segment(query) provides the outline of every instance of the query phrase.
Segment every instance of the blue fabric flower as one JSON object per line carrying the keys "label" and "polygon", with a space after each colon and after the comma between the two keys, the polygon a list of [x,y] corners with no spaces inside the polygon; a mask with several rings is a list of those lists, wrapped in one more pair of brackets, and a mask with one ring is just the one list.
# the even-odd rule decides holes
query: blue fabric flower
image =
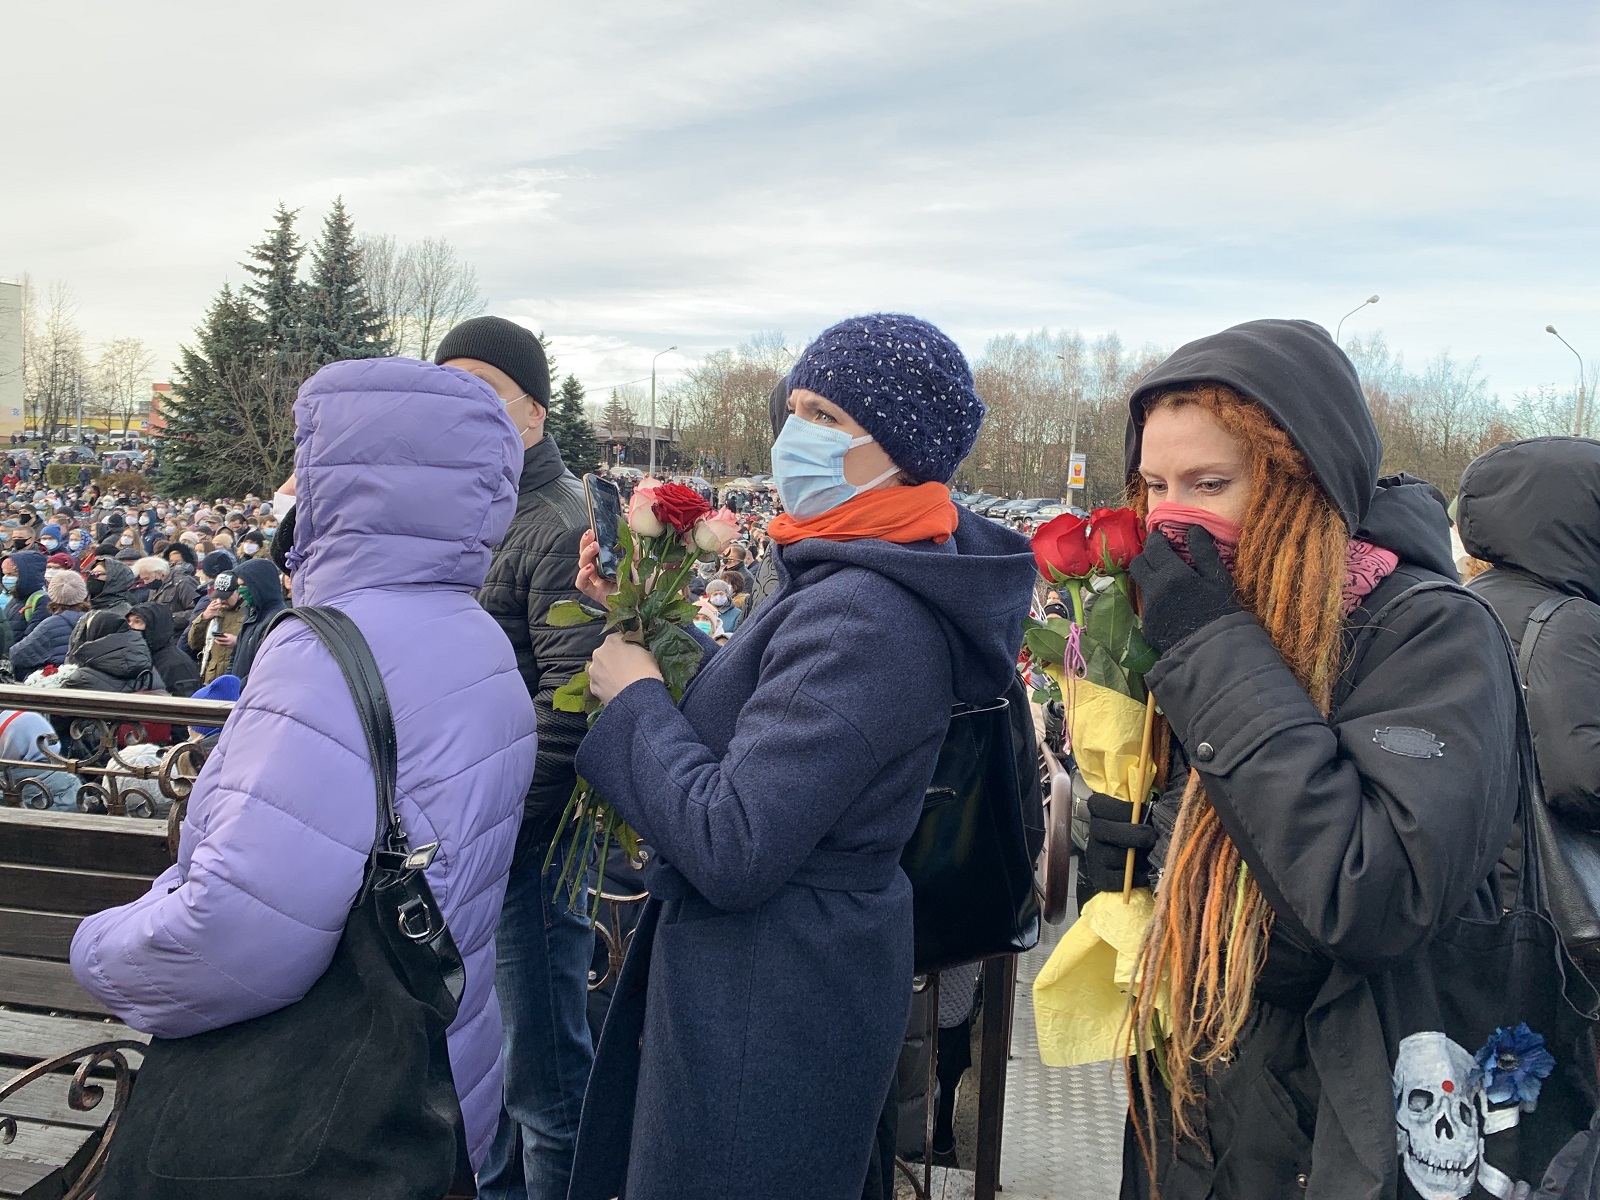
{"label": "blue fabric flower", "polygon": [[1530,1029],[1525,1022],[1511,1028],[1499,1027],[1475,1056],[1477,1065],[1469,1082],[1483,1086],[1486,1097],[1493,1104],[1519,1103],[1529,1112],[1533,1111],[1544,1080],[1552,1073],[1556,1060],[1545,1047],[1544,1038]]}

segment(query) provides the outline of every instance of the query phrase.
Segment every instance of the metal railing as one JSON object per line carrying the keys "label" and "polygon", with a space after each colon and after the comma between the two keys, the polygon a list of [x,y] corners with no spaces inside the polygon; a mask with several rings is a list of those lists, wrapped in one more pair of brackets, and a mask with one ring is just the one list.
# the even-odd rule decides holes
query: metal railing
{"label": "metal railing", "polygon": [[[162,695],[0,685],[0,710],[28,710],[51,718],[56,734],[39,737],[37,759],[0,757],[0,806],[50,809],[69,796],[75,811],[154,819],[167,818],[175,847],[177,825],[203,758],[196,741],[172,739],[185,726],[220,727],[235,707],[232,702],[184,699]],[[167,734],[158,742],[152,734]]]}

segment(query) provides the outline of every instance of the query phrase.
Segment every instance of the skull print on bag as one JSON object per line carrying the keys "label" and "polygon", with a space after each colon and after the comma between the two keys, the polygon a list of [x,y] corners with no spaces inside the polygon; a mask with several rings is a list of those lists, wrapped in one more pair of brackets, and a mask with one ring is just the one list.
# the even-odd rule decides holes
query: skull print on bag
{"label": "skull print on bag", "polygon": [[1402,1040],[1392,1076],[1399,1149],[1407,1176],[1423,1200],[1460,1200],[1471,1191],[1477,1177],[1482,1147],[1481,1121],[1472,1077],[1475,1064],[1474,1056],[1441,1032],[1419,1032]]}

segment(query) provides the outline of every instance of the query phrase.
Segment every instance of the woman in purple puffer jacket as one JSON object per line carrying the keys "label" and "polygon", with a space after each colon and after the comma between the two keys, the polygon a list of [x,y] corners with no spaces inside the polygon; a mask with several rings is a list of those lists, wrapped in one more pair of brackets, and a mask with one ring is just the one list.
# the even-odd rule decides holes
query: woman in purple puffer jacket
{"label": "woman in purple puffer jacket", "polygon": [[[513,514],[523,451],[515,430],[489,386],[462,373],[403,358],[330,364],[303,386],[296,407],[296,521],[290,562],[295,603],[339,607],[360,626],[381,669],[394,712],[399,747],[397,810],[412,844],[442,843],[427,876],[466,962],[466,991],[448,1038],[474,1166],[487,1151],[501,1106],[501,1021],[493,990],[495,929],[536,749],[534,709],[504,634],[473,598]],[[374,784],[366,741],[339,667],[306,625],[296,622],[275,629],[258,652],[246,690],[193,789],[176,862],[140,901],[86,918],[73,940],[71,962],[78,981],[133,1028],[171,1039],[273,1012],[300,999],[327,968],[361,880],[375,829]]]}

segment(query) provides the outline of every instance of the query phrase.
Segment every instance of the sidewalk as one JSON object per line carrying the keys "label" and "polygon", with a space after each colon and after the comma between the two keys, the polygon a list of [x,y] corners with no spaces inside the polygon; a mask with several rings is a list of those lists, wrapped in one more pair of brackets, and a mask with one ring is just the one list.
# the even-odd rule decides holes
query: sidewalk
{"label": "sidewalk", "polygon": [[1020,959],[1008,1079],[1000,1178],[1005,1200],[1108,1200],[1118,1194],[1127,1096],[1120,1064],[1101,1063],[1071,1068],[1046,1068],[1039,1059],[1032,1005],[1032,982],[1069,923],[1045,927],[1039,946]]}

